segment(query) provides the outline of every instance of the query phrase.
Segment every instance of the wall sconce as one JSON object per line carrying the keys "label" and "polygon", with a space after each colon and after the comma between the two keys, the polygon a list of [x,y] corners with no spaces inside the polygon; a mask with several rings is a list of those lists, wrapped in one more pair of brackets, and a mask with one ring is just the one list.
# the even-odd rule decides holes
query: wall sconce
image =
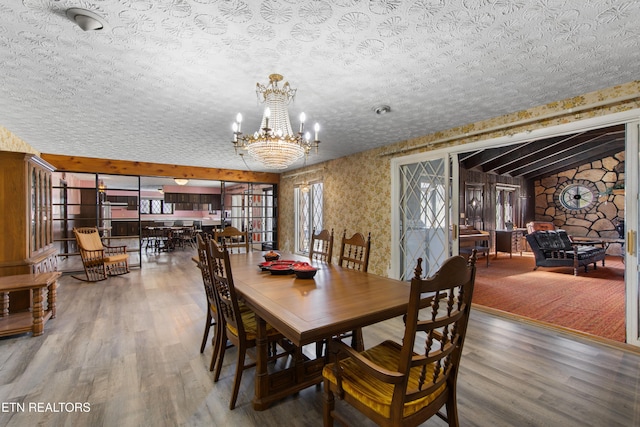
{"label": "wall sconce", "polygon": [[98,191],[99,201],[100,203],[105,202],[106,198],[106,191],[107,187],[104,182],[103,180],[99,180],[97,189]]}
{"label": "wall sconce", "polygon": [[186,185],[189,181],[188,179],[180,178],[174,178],[175,183],[182,186]]}

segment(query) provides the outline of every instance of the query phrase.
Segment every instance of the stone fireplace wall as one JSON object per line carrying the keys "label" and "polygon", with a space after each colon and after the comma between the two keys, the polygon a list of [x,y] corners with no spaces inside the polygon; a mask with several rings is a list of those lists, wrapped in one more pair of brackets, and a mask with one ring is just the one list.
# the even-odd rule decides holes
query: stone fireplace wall
{"label": "stone fireplace wall", "polygon": [[[624,218],[624,171],[625,151],[612,156],[585,164],[581,166],[534,182],[535,194],[535,216],[537,221],[552,221],[556,227],[566,230],[569,235],[579,236],[619,238],[616,227]],[[561,209],[557,204],[557,200],[554,196],[558,187],[567,181],[584,180],[593,183],[599,192],[598,199],[595,205],[590,209],[583,213],[572,214]],[[620,244],[611,244],[607,252],[608,254],[617,255],[622,253],[622,248]]]}

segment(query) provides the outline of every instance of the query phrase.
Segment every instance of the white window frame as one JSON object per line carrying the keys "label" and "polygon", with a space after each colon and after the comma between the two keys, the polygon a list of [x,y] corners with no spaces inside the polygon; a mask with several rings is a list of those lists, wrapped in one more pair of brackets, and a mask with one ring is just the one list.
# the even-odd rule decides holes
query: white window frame
{"label": "white window frame", "polygon": [[324,207],[323,198],[324,190],[322,181],[317,181],[308,184],[309,191],[308,193],[308,206],[305,207],[308,210],[307,223],[301,223],[302,185],[294,187],[294,208],[295,226],[294,253],[308,254],[311,238],[311,234],[314,228],[321,229],[323,225]]}

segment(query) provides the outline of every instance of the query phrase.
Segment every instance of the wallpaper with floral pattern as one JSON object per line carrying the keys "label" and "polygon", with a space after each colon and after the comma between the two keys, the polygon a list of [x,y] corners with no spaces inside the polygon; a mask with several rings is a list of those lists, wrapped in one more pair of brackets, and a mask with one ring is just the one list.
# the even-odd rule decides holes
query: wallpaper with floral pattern
{"label": "wallpaper with floral pattern", "polygon": [[38,155],[40,154],[34,148],[2,126],[0,126],[0,150],[5,151],[12,151],[30,153]]}
{"label": "wallpaper with floral pattern", "polygon": [[[309,182],[322,180],[324,187],[324,228],[335,230],[334,253],[334,263],[338,258],[341,235],[346,228],[348,237],[355,232],[370,233],[372,239],[369,272],[387,276],[390,268],[391,240],[391,160],[396,157],[474,142],[577,121],[633,109],[640,108],[640,80],[629,83],[480,122],[474,123],[353,155],[300,169],[290,174],[283,174],[279,191],[280,223],[280,249],[284,251],[294,251],[294,188],[305,180]],[[302,173],[309,169],[309,174]]]}

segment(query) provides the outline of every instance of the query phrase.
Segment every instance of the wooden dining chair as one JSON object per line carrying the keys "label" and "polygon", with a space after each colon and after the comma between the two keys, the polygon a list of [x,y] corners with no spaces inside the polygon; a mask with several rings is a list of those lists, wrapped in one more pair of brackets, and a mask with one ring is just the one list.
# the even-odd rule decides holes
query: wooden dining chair
{"label": "wooden dining chair", "polygon": [[[330,351],[333,362],[326,365],[323,370],[324,388],[325,393],[323,414],[325,427],[332,426],[335,418],[346,425],[345,417],[335,408],[335,396],[349,404],[379,425],[384,426],[416,426],[436,415],[448,422],[448,426],[459,426],[456,399],[456,385],[462,349],[466,333],[474,285],[476,255],[474,251],[467,262],[463,256],[455,256],[446,260],[438,272],[430,278],[422,279],[422,259],[418,260],[411,286],[407,313],[404,317],[405,328],[401,343],[389,340],[360,353],[338,340],[331,340]],[[423,349],[422,353],[415,352],[414,347]],[[446,407],[446,414],[441,411]]]}
{"label": "wooden dining chair", "polygon": [[[209,250],[216,306],[220,321],[224,322],[224,330],[227,339],[237,347],[237,357],[236,370],[232,395],[229,408],[234,410],[238,394],[243,371],[255,366],[255,362],[245,364],[247,349],[256,347],[257,329],[257,324],[254,313],[249,308],[241,309],[233,280],[229,257],[229,251],[225,248],[218,245],[215,240],[211,240]],[[267,331],[268,347],[275,350],[270,354],[269,361],[280,357],[287,356],[293,352],[298,350],[288,346],[284,343],[284,337],[275,329],[267,323]],[[215,364],[214,382],[218,381],[227,345],[220,345]],[[285,352],[276,353],[276,343],[280,344],[283,348],[287,347]]]}
{"label": "wooden dining chair", "polygon": [[[368,271],[369,256],[371,244],[371,235],[369,232],[366,240],[363,234],[358,232],[348,239],[346,237],[346,230],[344,230],[341,242],[341,250],[339,260],[339,265],[343,267],[366,272]],[[353,348],[362,351],[364,347],[362,328],[357,328],[351,332],[340,335],[340,339],[344,339],[351,338],[351,344]]]}
{"label": "wooden dining chair", "polygon": [[213,371],[215,363],[217,359],[219,351],[221,345],[226,344],[226,339],[223,339],[224,335],[224,331],[222,328],[223,323],[219,319],[215,298],[215,293],[210,263],[211,259],[209,252],[209,245],[202,236],[198,235],[196,237],[198,257],[198,267],[201,271],[207,304],[207,314],[205,322],[205,328],[200,349],[200,353],[204,352],[211,327],[214,326],[214,334],[212,342],[213,346],[213,351],[210,364],[210,371]]}
{"label": "wooden dining chair", "polygon": [[111,276],[125,274],[129,272],[129,256],[126,251],[127,246],[108,246],[103,244],[97,227],[74,227],[73,232],[77,242],[78,248],[86,275],[86,279],[74,276],[72,276],[78,279],[92,282],[104,280]]}
{"label": "wooden dining chair", "polygon": [[182,232],[180,236],[181,244],[182,247],[186,247],[188,245],[193,248],[196,242],[196,236],[197,234],[194,226],[189,226],[191,227],[184,227]]}
{"label": "wooden dining chair", "polygon": [[316,260],[331,263],[332,258],[334,235],[334,230],[329,231],[325,229],[316,234],[314,229],[312,233],[309,254],[309,258],[312,260]]}
{"label": "wooden dining chair", "polygon": [[345,267],[365,272],[367,272],[368,268],[370,247],[371,245],[371,235],[369,232],[366,241],[362,233],[356,233],[351,237],[347,239],[346,236],[346,230],[345,228],[341,242],[341,250],[339,260],[339,265]]}
{"label": "wooden dining chair", "polygon": [[214,239],[220,246],[225,246],[231,253],[238,252],[243,248],[247,254],[249,250],[248,231],[243,232],[232,226],[228,226],[220,231],[216,229],[214,233]]}

